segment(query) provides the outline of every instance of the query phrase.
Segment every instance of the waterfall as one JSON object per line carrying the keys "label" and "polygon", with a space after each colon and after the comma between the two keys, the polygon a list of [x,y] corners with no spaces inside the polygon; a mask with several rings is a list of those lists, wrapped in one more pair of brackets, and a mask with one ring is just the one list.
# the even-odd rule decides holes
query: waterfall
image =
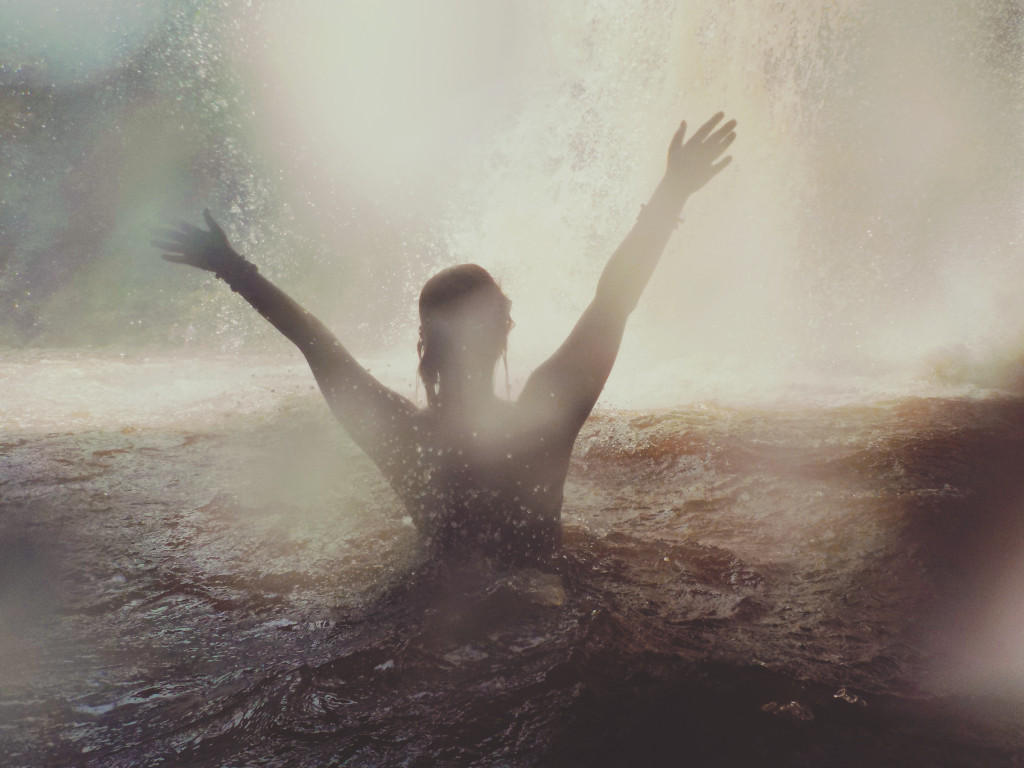
{"label": "waterfall", "polygon": [[606,397],[614,405],[666,405],[703,399],[834,399],[907,393],[935,386],[1017,387],[1021,384],[1024,214],[1024,7],[1016,0],[977,4],[968,0],[747,4],[717,1],[540,3],[355,3],[161,2],[144,13],[131,2],[96,1],[88,23],[70,0],[45,13],[26,0],[2,8],[4,223],[0,254],[0,346],[181,345],[188,341],[215,348],[280,349],[272,331],[218,286],[160,262],[148,247],[148,226],[210,206],[241,249],[363,354],[391,348],[412,381],[416,293],[433,269],[460,261],[478,261],[498,276],[512,300],[517,326],[509,343],[514,386],[557,345],[591,297],[600,271],[661,176],[667,142],[683,118],[694,128],[719,108],[740,120],[733,165],[692,201],[631,324]]}

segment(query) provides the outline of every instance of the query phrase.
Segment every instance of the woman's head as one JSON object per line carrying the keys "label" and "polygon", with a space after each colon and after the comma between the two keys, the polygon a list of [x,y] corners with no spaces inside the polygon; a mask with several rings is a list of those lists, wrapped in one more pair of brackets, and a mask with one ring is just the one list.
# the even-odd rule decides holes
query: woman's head
{"label": "woman's head", "polygon": [[508,333],[512,326],[509,310],[511,303],[490,274],[479,265],[464,264],[443,270],[430,278],[424,286],[419,297],[420,335],[418,350],[420,358],[419,373],[426,389],[429,405],[438,404],[438,391],[443,375],[454,368],[487,368],[491,370],[504,351]]}

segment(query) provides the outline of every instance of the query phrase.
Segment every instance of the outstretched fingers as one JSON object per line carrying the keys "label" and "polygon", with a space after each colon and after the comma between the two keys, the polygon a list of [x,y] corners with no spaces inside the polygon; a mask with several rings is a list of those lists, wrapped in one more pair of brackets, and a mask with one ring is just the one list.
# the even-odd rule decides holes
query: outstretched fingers
{"label": "outstretched fingers", "polygon": [[732,158],[724,155],[735,139],[736,119],[725,120],[725,112],[718,112],[703,124],[684,142],[685,122],[681,125],[674,137],[669,153],[667,176],[670,182],[686,196],[704,187],[710,180],[730,164]]}
{"label": "outstretched fingers", "polygon": [[152,233],[151,245],[164,252],[161,257],[168,262],[187,265],[210,271],[215,271],[233,258],[240,258],[232,250],[222,229],[213,219],[208,209],[203,214],[209,229],[204,229],[179,220],[173,222],[173,227],[153,228]]}
{"label": "outstretched fingers", "polygon": [[737,121],[734,119],[729,121],[725,124],[709,137],[708,142],[712,143],[725,141],[727,139],[731,142],[730,134],[735,137],[734,131],[737,125]]}
{"label": "outstretched fingers", "polygon": [[698,144],[702,142],[709,136],[716,126],[724,117],[724,112],[718,112],[696,131],[690,139],[690,143]]}
{"label": "outstretched fingers", "polygon": [[736,133],[729,133],[721,139],[714,143],[710,139],[707,143],[710,149],[713,150],[714,156],[719,156],[726,151],[736,138]]}
{"label": "outstretched fingers", "polygon": [[155,244],[158,241],[165,243],[173,243],[177,245],[184,245],[192,236],[191,234],[178,229],[174,229],[161,227],[153,227],[151,231],[152,238],[151,242]]}
{"label": "outstretched fingers", "polygon": [[709,178],[712,178],[723,170],[727,166],[732,162],[732,156],[727,156],[710,165],[710,174]]}
{"label": "outstretched fingers", "polygon": [[217,222],[213,218],[208,208],[203,210],[204,221],[205,220],[210,230],[226,241],[226,236],[223,230]]}
{"label": "outstretched fingers", "polygon": [[674,136],[670,145],[673,148],[680,146],[683,142],[687,126],[685,119],[680,125]]}

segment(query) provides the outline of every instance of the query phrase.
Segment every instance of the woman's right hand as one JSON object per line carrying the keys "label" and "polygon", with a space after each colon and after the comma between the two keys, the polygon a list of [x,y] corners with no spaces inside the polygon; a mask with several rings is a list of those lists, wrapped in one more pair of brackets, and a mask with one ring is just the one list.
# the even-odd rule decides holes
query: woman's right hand
{"label": "woman's right hand", "polygon": [[163,258],[171,262],[188,265],[212,272],[221,277],[243,265],[251,267],[245,259],[232,249],[224,232],[206,208],[203,213],[209,231],[179,221],[176,229],[156,229],[151,244],[155,247],[168,252],[163,254]]}

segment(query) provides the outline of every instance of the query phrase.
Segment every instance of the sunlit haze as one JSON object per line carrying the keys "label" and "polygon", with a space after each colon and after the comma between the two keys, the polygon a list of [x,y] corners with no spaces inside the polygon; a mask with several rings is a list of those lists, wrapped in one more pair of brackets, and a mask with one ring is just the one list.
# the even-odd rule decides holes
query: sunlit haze
{"label": "sunlit haze", "polygon": [[[242,305],[196,276],[177,274],[147,252],[148,226],[174,214],[194,220],[209,205],[244,252],[325,320],[361,354],[389,360],[398,387],[413,390],[417,288],[438,267],[475,260],[496,275],[514,302],[510,362],[513,390],[554,347],[592,296],[598,274],[660,178],[667,144],[681,118],[695,126],[719,108],[740,120],[732,167],[692,200],[632,323],[602,403],[638,407],[696,401],[831,403],[966,387],[1020,388],[1024,317],[1016,292],[1024,275],[1021,27],[1011,4],[846,2],[755,9],[702,0],[644,7],[627,2],[565,6],[542,3],[339,3],[311,0],[264,6],[224,1],[191,13],[169,5],[144,12],[133,2],[105,2],[85,21],[76,5],[4,4],[10,82],[21,84],[5,119],[12,132],[53,165],[14,165],[20,236],[3,278],[4,336],[20,345],[184,344],[290,352]],[[86,93],[113,77],[125,81],[117,110],[74,107],[75,121],[54,131],[31,100],[73,78]],[[37,254],[62,230],[78,268],[74,288]],[[147,67],[162,71],[149,85]]]}
{"label": "sunlit haze", "polygon": [[[680,762],[730,762],[722,746],[768,757],[729,764],[812,764],[833,747],[856,765],[886,765],[880,754],[970,755],[1020,758],[1024,688],[1024,484],[1024,0],[578,0],[0,0],[0,728],[18,765],[424,764],[496,764],[534,744],[521,765],[627,764],[618,755],[680,743]],[[489,398],[484,363],[447,379],[478,384],[481,407],[415,412],[327,353],[317,370],[350,435],[336,425],[302,355],[241,298],[208,273],[160,259],[151,229],[177,226],[172,251],[209,208],[241,255],[327,325],[376,378],[425,406],[417,381],[418,293],[431,274],[463,262],[482,264],[512,301],[507,374],[498,364],[494,391],[517,397],[530,373],[560,345],[593,296],[602,270],[658,184],[680,119],[693,131],[719,110],[738,121],[729,166],[691,199],[629,324],[617,362],[590,418],[572,442],[592,400],[555,396],[576,389],[596,396],[604,369],[565,364],[532,413]],[[420,598],[431,525],[475,555],[524,542],[542,526],[552,562],[490,578],[436,609]],[[306,351],[331,349],[329,339],[229,253],[200,253],[270,316],[288,315]],[[508,319],[499,303],[488,313],[494,355]],[[449,349],[479,349],[451,333]],[[580,761],[573,737],[596,758]]]}
{"label": "sunlit haze", "polygon": [[[853,2],[772,11],[724,7],[709,0],[639,12],[630,2],[569,10],[538,3],[481,7],[471,3],[365,5],[303,4],[301,12],[281,11],[256,28],[269,42],[260,63],[262,102],[279,140],[303,148],[303,165],[291,194],[321,211],[332,205],[324,184],[353,190],[385,219],[438,233],[433,250],[405,249],[406,275],[419,276],[429,266],[475,260],[497,274],[514,302],[513,374],[518,382],[550,351],[591,297],[597,275],[660,177],[667,142],[681,116],[695,125],[720,107],[740,119],[734,166],[692,202],[630,329],[605,399],[612,404],[651,405],[720,397],[744,400],[851,398],[902,394],[940,385],[1019,386],[1024,317],[1019,300],[1022,189],[1021,92],[1021,29],[1010,19],[963,2],[923,5]],[[345,239],[323,219],[319,237]]]}

